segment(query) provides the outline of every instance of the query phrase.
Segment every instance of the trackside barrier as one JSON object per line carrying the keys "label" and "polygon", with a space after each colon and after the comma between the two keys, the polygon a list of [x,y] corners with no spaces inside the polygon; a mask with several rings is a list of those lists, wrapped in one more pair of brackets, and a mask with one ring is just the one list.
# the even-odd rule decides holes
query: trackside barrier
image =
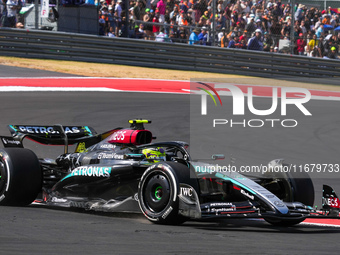
{"label": "trackside barrier", "polygon": [[231,74],[239,74],[263,77],[294,77],[298,76],[312,78],[340,78],[340,60],[335,60],[261,52],[194,45],[179,44],[121,38],[114,38],[80,34],[34,30],[25,30],[5,28],[0,28],[0,55],[17,57],[47,59],[78,61],[115,64],[148,67],[164,68],[169,69]]}

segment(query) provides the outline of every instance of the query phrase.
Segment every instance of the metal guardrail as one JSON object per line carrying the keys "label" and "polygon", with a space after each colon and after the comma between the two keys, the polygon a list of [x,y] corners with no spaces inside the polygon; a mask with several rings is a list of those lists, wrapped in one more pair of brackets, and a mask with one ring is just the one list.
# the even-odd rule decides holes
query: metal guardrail
{"label": "metal guardrail", "polygon": [[194,71],[231,74],[238,74],[265,77],[291,77],[326,78],[340,78],[340,61],[336,60],[313,58],[235,49],[229,49],[196,45],[192,45],[158,42],[133,39],[103,37],[99,36],[35,30],[30,31],[17,29],[0,28],[0,55],[31,58],[66,60],[115,64]]}

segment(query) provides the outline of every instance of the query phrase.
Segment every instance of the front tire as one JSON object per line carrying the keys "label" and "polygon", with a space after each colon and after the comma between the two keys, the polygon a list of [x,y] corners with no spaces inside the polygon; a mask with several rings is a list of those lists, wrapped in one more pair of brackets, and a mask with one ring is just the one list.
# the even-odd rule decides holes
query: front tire
{"label": "front tire", "polygon": [[178,214],[179,206],[179,200],[178,195],[180,191],[179,183],[185,183],[190,185],[197,191],[198,187],[198,183],[196,179],[190,177],[190,169],[186,166],[180,163],[170,162],[165,163],[163,162],[151,166],[146,170],[141,178],[138,189],[138,200],[140,208],[146,218],[152,222],[156,223],[176,225],[184,222],[188,219]]}
{"label": "front tire", "polygon": [[[280,172],[278,173],[271,173],[274,180],[277,179],[277,181],[281,182],[281,185],[284,190],[280,193],[285,195],[281,198],[285,202],[300,202],[308,206],[313,206],[314,202],[314,188],[313,183],[308,173],[304,172]],[[305,218],[291,219],[287,218],[287,219],[268,218],[264,217],[267,222],[273,225],[280,226],[290,226],[298,224],[305,220]],[[282,164],[283,167],[290,169],[289,164]]]}
{"label": "front tire", "polygon": [[31,150],[20,148],[8,148],[4,149],[0,149],[0,205],[25,206],[33,202],[41,190],[42,186],[42,175],[39,161],[36,156]]}

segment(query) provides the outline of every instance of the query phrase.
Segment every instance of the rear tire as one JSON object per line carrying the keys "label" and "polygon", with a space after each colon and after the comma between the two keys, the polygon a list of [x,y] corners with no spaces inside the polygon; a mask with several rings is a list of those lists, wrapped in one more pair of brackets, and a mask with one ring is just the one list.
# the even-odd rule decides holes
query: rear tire
{"label": "rear tire", "polygon": [[4,149],[0,149],[0,205],[25,206],[33,202],[41,190],[42,188],[42,174],[38,158],[36,156],[31,150],[20,148],[8,148]]}
{"label": "rear tire", "polygon": [[141,178],[138,189],[138,200],[141,210],[148,220],[155,223],[178,225],[189,219],[178,214],[179,206],[179,200],[178,196],[180,191],[179,183],[185,183],[191,185],[197,193],[198,189],[198,183],[196,178],[190,178],[190,169],[186,166],[180,163],[170,162],[161,162],[163,163],[158,163],[150,167],[146,170]]}

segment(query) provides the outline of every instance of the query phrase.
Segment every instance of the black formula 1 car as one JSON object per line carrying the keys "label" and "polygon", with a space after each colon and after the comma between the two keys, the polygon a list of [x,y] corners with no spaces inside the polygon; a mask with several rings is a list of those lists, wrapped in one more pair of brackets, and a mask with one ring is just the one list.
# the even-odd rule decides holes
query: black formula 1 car
{"label": "black formula 1 car", "polygon": [[[314,189],[313,184],[307,173],[287,173],[272,171],[263,176],[250,178],[233,171],[219,172],[213,170],[209,164],[192,160],[188,152],[188,143],[178,141],[151,143],[154,138],[151,132],[143,127],[149,120],[136,119],[129,121],[131,128],[117,128],[99,135],[89,126],[63,126],[59,125],[47,126],[8,125],[12,136],[0,136],[5,148],[0,150],[0,205],[9,205],[24,206],[33,203],[51,206],[72,207],[111,212],[141,212],[152,222],[167,224],[179,224],[189,219],[238,218],[262,218],[275,225],[293,225],[299,223],[308,217],[325,217],[339,218],[339,200],[330,186],[324,186],[324,209],[318,212],[312,208],[314,200]],[[23,148],[24,137],[45,145],[64,145],[65,152],[54,160],[39,158],[30,150]],[[274,160],[268,165],[273,168],[285,166],[281,160]],[[71,144],[76,144],[75,152],[69,154],[68,149]],[[223,157],[222,155],[212,155],[216,159]]]}

